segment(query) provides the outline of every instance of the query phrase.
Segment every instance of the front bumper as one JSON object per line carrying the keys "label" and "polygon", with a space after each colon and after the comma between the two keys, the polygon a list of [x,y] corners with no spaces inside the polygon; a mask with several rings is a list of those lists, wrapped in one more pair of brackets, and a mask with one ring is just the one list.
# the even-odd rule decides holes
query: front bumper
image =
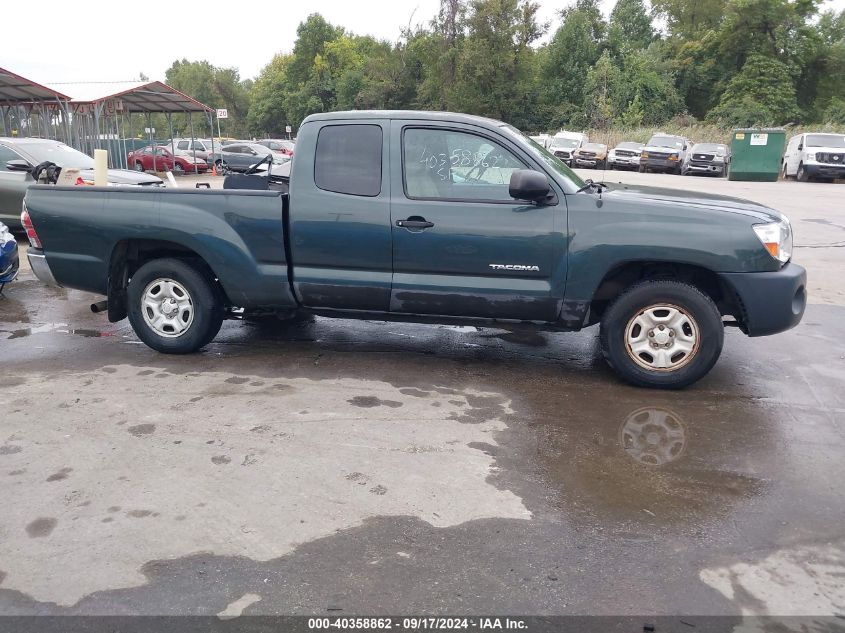
{"label": "front bumper", "polygon": [[806,272],[804,268],[788,261],[778,272],[719,273],[720,277],[734,293],[741,314],[735,316],[740,319],[745,332],[752,337],[770,335],[790,329],[799,323],[805,310],[807,298],[806,287]]}
{"label": "front bumper", "polygon": [[608,164],[615,167],[638,168],[640,164],[640,160],[639,157],[625,158],[608,158]]}
{"label": "front bumper", "polygon": [[59,286],[51,270],[43,252],[30,248],[27,252],[27,257],[32,271],[41,282],[49,286]]}
{"label": "front bumper", "polygon": [[689,163],[686,168],[687,172],[714,174],[721,173],[725,167],[724,163],[697,164]]}
{"label": "front bumper", "polygon": [[833,165],[819,164],[805,163],[805,169],[810,177],[822,177],[839,179],[840,178],[845,178],[845,165]]}
{"label": "front bumper", "polygon": [[575,165],[583,167],[596,167],[601,161],[595,158],[588,159],[580,158],[575,157]]}
{"label": "front bumper", "polygon": [[653,169],[667,171],[675,171],[679,169],[681,164],[680,160],[673,160],[654,158],[649,158],[645,159],[641,159],[640,165],[649,169]]}

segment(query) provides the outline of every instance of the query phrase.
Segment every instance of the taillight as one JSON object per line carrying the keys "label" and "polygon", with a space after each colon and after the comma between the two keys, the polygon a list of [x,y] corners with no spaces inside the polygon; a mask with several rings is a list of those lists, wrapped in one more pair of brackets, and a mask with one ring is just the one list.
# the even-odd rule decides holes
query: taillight
{"label": "taillight", "polygon": [[21,214],[21,223],[26,232],[31,247],[33,248],[42,249],[42,244],[35,230],[34,226],[24,203],[23,210]]}

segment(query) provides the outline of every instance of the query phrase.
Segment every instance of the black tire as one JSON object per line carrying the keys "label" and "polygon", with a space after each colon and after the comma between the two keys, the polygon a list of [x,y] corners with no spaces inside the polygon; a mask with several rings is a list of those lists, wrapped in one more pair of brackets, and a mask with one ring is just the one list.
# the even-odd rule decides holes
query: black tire
{"label": "black tire", "polygon": [[140,172],[144,172],[145,170],[141,161],[136,161],[134,165],[134,170]]}
{"label": "black tire", "polygon": [[806,169],[802,162],[798,167],[796,175],[796,180],[800,182],[809,182],[809,176]]}
{"label": "black tire", "polygon": [[[157,351],[170,354],[185,354],[194,352],[210,342],[220,330],[223,318],[223,304],[220,292],[210,274],[186,261],[172,258],[164,258],[151,261],[138,268],[130,280],[127,291],[129,320],[138,338],[148,346]],[[158,279],[171,280],[182,286],[187,293],[191,307],[192,318],[184,333],[167,335],[158,333],[147,321],[144,314],[143,297],[149,286]]]}
{"label": "black tire", "polygon": [[[670,280],[649,280],[633,285],[622,293],[606,310],[601,321],[600,341],[604,357],[620,377],[635,386],[665,389],[679,389],[691,385],[709,372],[720,356],[724,340],[724,328],[719,311],[711,299],[695,287],[687,283]],[[635,318],[650,308],[656,308],[656,312],[660,312],[659,306],[671,306],[679,308],[684,312],[693,326],[697,328],[696,347],[687,360],[678,360],[678,369],[648,369],[639,363],[649,364],[647,358],[634,359],[626,340],[628,325],[634,323]],[[670,345],[676,344],[670,339]]]}
{"label": "black tire", "polygon": [[782,165],[782,172],[781,170],[782,179],[785,181],[789,180],[789,177],[787,173],[787,166],[785,162],[785,160]]}
{"label": "black tire", "polygon": [[181,176],[185,175],[186,172],[179,163],[175,163],[171,171],[174,175]]}
{"label": "black tire", "polygon": [[225,175],[230,172],[228,164],[224,160],[219,160],[215,162],[216,168],[219,175]]}

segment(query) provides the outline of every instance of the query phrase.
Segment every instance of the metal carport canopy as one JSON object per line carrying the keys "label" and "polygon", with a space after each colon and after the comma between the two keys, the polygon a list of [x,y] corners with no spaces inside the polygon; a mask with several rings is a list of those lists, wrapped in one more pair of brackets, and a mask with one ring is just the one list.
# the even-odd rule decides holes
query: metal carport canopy
{"label": "metal carport canopy", "polygon": [[[98,105],[109,100],[122,102],[122,113],[166,113],[213,112],[212,108],[159,81],[150,82],[86,83],[63,84],[73,95],[70,99],[73,104],[87,104]],[[116,91],[103,96],[105,89]]]}
{"label": "metal carport canopy", "polygon": [[20,76],[0,67],[0,106],[11,106],[44,101],[69,101],[70,97],[52,89]]}

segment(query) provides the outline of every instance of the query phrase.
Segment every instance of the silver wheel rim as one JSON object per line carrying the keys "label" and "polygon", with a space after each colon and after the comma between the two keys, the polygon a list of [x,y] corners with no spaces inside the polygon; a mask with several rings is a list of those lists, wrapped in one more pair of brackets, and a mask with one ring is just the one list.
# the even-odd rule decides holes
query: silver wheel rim
{"label": "silver wheel rim", "polygon": [[697,354],[699,348],[700,336],[698,325],[689,313],[680,307],[669,304],[656,304],[638,311],[629,321],[625,330],[625,347],[630,358],[639,366],[650,371],[663,372],[675,371],[689,364]]}
{"label": "silver wheel rim", "polygon": [[136,162],[135,165],[135,170],[138,171],[144,171],[144,169],[142,163],[138,162]]}
{"label": "silver wheel rim", "polygon": [[166,278],[159,278],[149,283],[142,294],[141,303],[141,309],[146,324],[158,335],[167,338],[175,338],[181,336],[190,329],[194,316],[194,309],[191,297],[183,285],[176,281]]}

